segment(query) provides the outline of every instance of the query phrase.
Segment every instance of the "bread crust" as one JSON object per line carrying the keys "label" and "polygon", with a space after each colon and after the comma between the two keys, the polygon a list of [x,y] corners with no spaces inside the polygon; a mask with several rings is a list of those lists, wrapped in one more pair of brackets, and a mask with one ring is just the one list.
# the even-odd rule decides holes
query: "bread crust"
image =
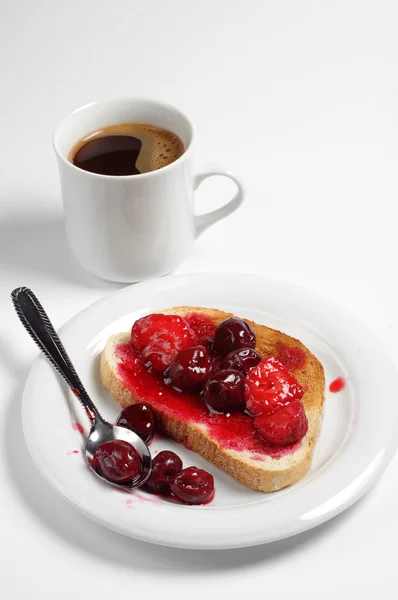
{"label": "bread crust", "polygon": [[[217,442],[211,439],[203,428],[195,423],[186,423],[165,415],[153,407],[158,421],[166,434],[174,440],[182,443],[227,473],[241,483],[252,489],[267,492],[272,492],[294,484],[305,475],[310,468],[317,439],[321,428],[323,413],[325,383],[323,367],[317,358],[298,340],[282,332],[254,322],[245,318],[254,330],[256,335],[256,349],[261,356],[277,355],[277,342],[292,346],[300,347],[306,355],[306,362],[302,369],[293,371],[295,377],[306,390],[302,399],[309,424],[308,432],[301,442],[300,448],[289,454],[276,459],[265,455],[263,461],[253,460],[247,455],[237,451],[220,447]],[[101,357],[100,373],[102,382],[116,401],[124,408],[141,400],[127,389],[118,374],[115,349],[118,344],[130,342],[130,332],[110,336]],[[234,315],[215,309],[182,306],[160,311],[166,314],[177,314],[181,316],[193,312],[202,313],[213,319],[216,324]]]}

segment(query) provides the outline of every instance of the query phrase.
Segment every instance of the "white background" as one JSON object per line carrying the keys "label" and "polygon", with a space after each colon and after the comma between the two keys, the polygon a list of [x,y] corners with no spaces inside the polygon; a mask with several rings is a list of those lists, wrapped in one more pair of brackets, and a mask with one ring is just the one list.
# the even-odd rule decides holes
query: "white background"
{"label": "white background", "polygon": [[[121,286],[98,280],[84,272],[71,257],[65,242],[57,171],[51,144],[52,130],[63,115],[88,101],[125,95],[147,95],[172,102],[188,114],[197,126],[197,164],[221,162],[245,178],[249,194],[240,212],[207,230],[178,271],[243,271],[274,276],[298,283],[337,301],[360,317],[376,334],[398,364],[397,208],[398,118],[398,6],[396,1],[218,0],[36,1],[2,1],[0,5],[0,131],[1,139],[0,218],[0,402],[3,488],[0,515],[1,586],[5,598],[71,599],[125,597],[208,599],[223,593],[231,598],[260,594],[267,598],[398,598],[396,568],[398,525],[398,460],[397,456],[374,490],[350,510],[321,527],[291,539],[252,549],[206,552],[165,549],[126,539],[86,520],[54,493],[37,474],[24,445],[20,418],[21,393],[28,369],[37,352],[13,313],[8,295],[15,286],[27,285],[37,293],[57,327],[86,306]],[[232,183],[214,180],[204,183],[196,198],[203,212],[223,203],[233,191]]]}

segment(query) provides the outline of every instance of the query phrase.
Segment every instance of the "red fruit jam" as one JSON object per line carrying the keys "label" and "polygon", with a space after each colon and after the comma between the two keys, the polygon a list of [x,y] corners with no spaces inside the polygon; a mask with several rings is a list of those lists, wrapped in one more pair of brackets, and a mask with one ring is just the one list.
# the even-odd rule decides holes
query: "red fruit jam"
{"label": "red fruit jam", "polygon": [[75,431],[77,431],[83,435],[84,435],[84,427],[78,422],[73,422],[72,425],[72,429]]}
{"label": "red fruit jam", "polygon": [[290,371],[301,369],[305,366],[306,362],[306,355],[304,351],[301,347],[295,346],[289,346],[280,341],[276,343],[277,353],[276,358]]}
{"label": "red fruit jam", "polygon": [[330,383],[329,388],[330,392],[335,393],[342,391],[345,387],[345,381],[343,377],[339,377]]}
{"label": "red fruit jam", "polygon": [[[199,395],[187,392],[180,392],[165,383],[161,374],[148,371],[140,354],[131,343],[119,345],[116,349],[118,360],[118,372],[125,386],[133,393],[139,396],[142,402],[149,402],[159,417],[175,418],[183,421],[196,423],[204,427],[210,437],[216,441],[222,447],[239,451],[246,450],[259,455],[266,455],[277,457],[284,455],[295,450],[297,446],[287,446],[283,448],[276,448],[263,441],[254,427],[253,418],[249,415],[241,412],[229,414],[212,414],[207,410],[203,400]],[[194,313],[185,317],[193,330],[200,331],[200,324],[201,315]],[[203,326],[206,331],[211,331],[208,317],[203,317]],[[216,326],[213,322],[213,332]],[[161,424],[161,418],[156,420]]]}

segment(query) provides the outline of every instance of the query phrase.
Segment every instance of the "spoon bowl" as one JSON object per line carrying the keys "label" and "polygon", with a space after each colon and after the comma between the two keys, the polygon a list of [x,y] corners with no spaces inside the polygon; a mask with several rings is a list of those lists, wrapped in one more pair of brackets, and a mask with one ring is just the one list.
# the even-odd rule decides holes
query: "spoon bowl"
{"label": "spoon bowl", "polygon": [[[107,483],[119,488],[127,489],[141,486],[149,477],[151,472],[152,464],[151,456],[148,448],[141,438],[132,431],[124,427],[113,425],[103,420],[95,425],[91,430],[85,444],[85,454],[87,463],[95,474],[101,479]],[[103,443],[114,440],[122,440],[131,444],[140,456],[142,466],[142,470],[132,482],[128,484],[118,484],[110,481],[105,478],[97,471],[93,467],[94,456],[99,446]]]}
{"label": "spoon bowl", "polygon": [[[152,467],[151,455],[148,447],[138,435],[125,427],[114,425],[106,421],[101,415],[86,391],[61,341],[45,311],[36,297],[31,290],[25,287],[21,287],[14,290],[11,295],[14,306],[19,318],[27,331],[55,369],[64,379],[76,397],[81,403],[91,424],[90,432],[85,445],[85,455],[86,461],[93,473],[108,484],[118,488],[129,489],[142,485],[150,475]],[[141,461],[141,471],[129,484],[119,484],[107,479],[94,469],[93,462],[95,454],[101,444],[114,440],[122,440],[131,444],[138,454]]]}

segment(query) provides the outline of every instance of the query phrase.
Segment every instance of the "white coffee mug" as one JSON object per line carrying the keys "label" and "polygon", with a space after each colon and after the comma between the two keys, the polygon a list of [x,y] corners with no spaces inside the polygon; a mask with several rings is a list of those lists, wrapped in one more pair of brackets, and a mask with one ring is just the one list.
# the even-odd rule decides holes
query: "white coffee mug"
{"label": "white coffee mug", "polygon": [[[55,131],[53,140],[59,166],[67,236],[70,248],[78,260],[89,272],[105,279],[120,282],[134,282],[163,275],[175,269],[189,253],[194,241],[208,226],[232,213],[243,202],[244,190],[242,182],[233,174],[224,170],[208,170],[194,174],[193,165],[193,126],[185,115],[170,105],[149,99],[128,98],[109,101],[95,102],[77,109],[62,120]],[[148,173],[125,176],[112,176],[93,173],[81,169],[68,160],[69,153],[75,144],[87,135],[102,128],[121,123],[145,123],[170,130],[179,136],[185,147],[183,155],[169,165]],[[237,193],[226,205],[205,215],[196,216],[194,210],[194,191],[205,178],[220,174],[233,180],[237,186]]]}

